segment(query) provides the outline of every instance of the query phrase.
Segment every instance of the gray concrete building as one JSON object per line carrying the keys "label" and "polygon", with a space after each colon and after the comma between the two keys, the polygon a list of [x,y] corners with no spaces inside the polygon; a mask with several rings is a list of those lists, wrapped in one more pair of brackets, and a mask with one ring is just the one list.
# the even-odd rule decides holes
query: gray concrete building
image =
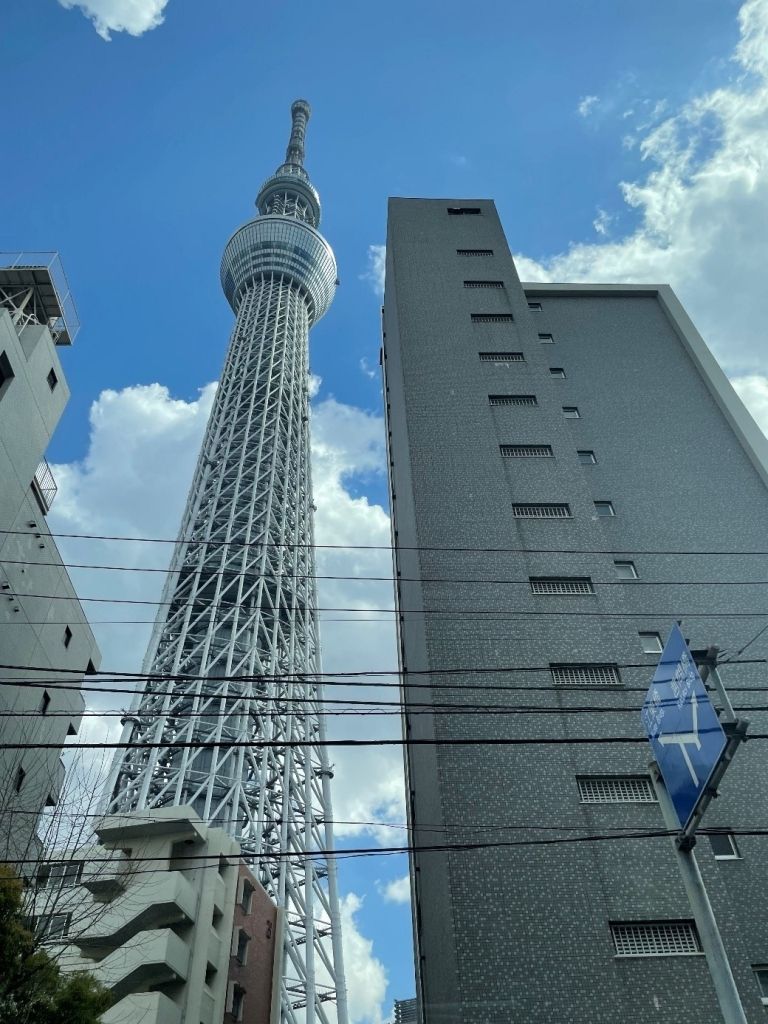
{"label": "gray concrete building", "polygon": [[[596,1024],[691,1024],[722,1019],[669,836],[622,836],[664,828],[647,770],[651,754],[640,724],[640,708],[666,637],[677,619],[694,650],[716,643],[732,660],[720,673],[755,734],[767,732],[765,666],[768,614],[768,543],[768,445],[668,286],[521,284],[492,201],[392,199],[389,206],[383,353],[406,739],[429,742],[405,747],[418,996],[425,1024],[493,1022]],[[768,996],[768,836],[741,834],[768,823],[768,743],[755,738],[739,751],[704,822],[732,832],[699,839],[696,852],[749,1023],[764,1021]]]}
{"label": "gray concrete building", "polygon": [[[28,749],[0,749],[0,860],[21,861],[19,871],[32,875],[38,850],[35,832],[41,809],[56,805],[65,778],[60,753],[67,736],[76,734],[84,705],[78,689],[85,673],[97,669],[100,653],[45,518],[56,493],[56,484],[44,455],[70,395],[60,360],[62,348],[71,344],[79,327],[76,312],[58,256],[51,253],[17,253],[0,255],[0,739],[3,744],[26,744]],[[39,744],[56,744],[55,749],[41,749]]]}

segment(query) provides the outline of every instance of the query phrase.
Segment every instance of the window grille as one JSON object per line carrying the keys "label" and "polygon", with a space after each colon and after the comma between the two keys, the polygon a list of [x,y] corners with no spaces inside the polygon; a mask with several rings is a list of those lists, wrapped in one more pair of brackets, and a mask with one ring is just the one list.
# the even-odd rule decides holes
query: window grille
{"label": "window grille", "polygon": [[480,361],[502,364],[510,362],[525,362],[525,358],[523,352],[479,352]]}
{"label": "window grille", "polygon": [[463,282],[465,288],[476,289],[503,289],[504,285],[503,281],[491,280],[466,280]]}
{"label": "window grille", "polygon": [[[512,505],[513,514],[515,518],[526,519],[563,519],[571,517],[570,507],[567,503],[549,504],[540,503],[518,504],[517,503]],[[538,591],[534,590],[535,593],[548,593],[551,591]]]}
{"label": "window grille", "polygon": [[28,925],[35,936],[40,942],[53,942],[62,940],[69,932],[72,916],[71,912],[59,913],[35,915],[29,919]]}
{"label": "window grille", "polygon": [[472,207],[448,207],[447,211],[449,215],[480,215],[481,212],[480,208]]}
{"label": "window grille", "polygon": [[457,255],[464,256],[493,256],[495,252],[491,249],[456,249]]}
{"label": "window grille", "polygon": [[72,860],[63,862],[50,862],[41,866],[37,872],[36,881],[37,888],[59,889],[73,886],[79,883],[82,877],[85,862]]}
{"label": "window grille", "polygon": [[612,686],[621,684],[621,677],[617,665],[609,663],[553,664],[550,667],[554,684],[562,685],[603,685]]}
{"label": "window grille", "polygon": [[577,781],[581,802],[589,804],[641,803],[653,803],[657,801],[650,778],[646,776],[628,776],[607,776],[577,777]]}
{"label": "window grille", "polygon": [[610,926],[617,956],[630,957],[665,956],[696,955],[703,952],[694,921],[660,921],[621,923],[612,922]]}
{"label": "window grille", "polygon": [[572,596],[573,595],[594,594],[594,588],[590,577],[529,577],[532,592],[535,594]]}
{"label": "window grille", "polygon": [[543,458],[549,458],[553,457],[553,451],[551,445],[511,444],[501,444],[500,449],[502,457]]}
{"label": "window grille", "polygon": [[514,321],[513,315],[506,313],[471,313],[471,321],[474,323],[510,323]]}
{"label": "window grille", "polygon": [[500,395],[489,395],[489,403],[493,406],[537,406],[537,399],[535,395]]}

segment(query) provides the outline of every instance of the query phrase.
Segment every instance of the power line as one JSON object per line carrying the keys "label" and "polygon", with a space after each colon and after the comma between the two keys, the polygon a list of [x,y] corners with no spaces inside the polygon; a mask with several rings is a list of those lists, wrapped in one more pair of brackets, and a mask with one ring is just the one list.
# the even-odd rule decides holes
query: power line
{"label": "power line", "polygon": [[[449,738],[439,739],[405,738],[352,739],[320,740],[309,738],[302,740],[269,741],[256,739],[243,740],[185,741],[176,740],[164,742],[86,742],[73,745],[72,749],[128,749],[132,750],[211,749],[227,750],[240,748],[273,749],[300,749],[310,746],[332,748],[350,747],[355,748],[375,746],[402,746],[406,747],[425,746],[443,747],[452,746],[515,746],[645,744],[649,741],[646,736],[614,736],[610,737],[512,737]],[[62,743],[19,743],[0,743],[0,750],[40,750],[45,749],[62,750]],[[768,734],[754,733],[748,736],[749,741],[768,739]],[[714,726],[710,729],[699,729],[699,735],[716,730]]]}
{"label": "power line", "polygon": [[138,543],[164,544],[195,547],[236,547],[247,548],[251,547],[300,548],[341,550],[402,551],[480,553],[498,554],[504,553],[598,554],[689,555],[742,556],[768,556],[768,551],[668,549],[588,549],[582,548],[562,549],[487,547],[412,546],[404,545],[310,544],[263,541],[224,541],[187,538],[161,538],[140,536],[106,535],[25,530],[0,529],[0,534],[25,536],[37,539],[37,535],[61,538]]}
{"label": "power line", "polygon": [[[319,858],[336,860],[365,856],[401,855],[407,853],[449,852],[454,853],[496,848],[532,847],[578,843],[667,838],[677,835],[677,830],[657,829],[646,829],[633,832],[559,836],[545,838],[514,840],[501,840],[486,842],[457,842],[434,844],[404,844],[400,846],[321,849],[300,851],[286,850],[265,850],[256,855],[241,853],[237,859],[252,862],[274,859],[294,858],[298,861]],[[701,828],[697,830],[697,835],[721,835],[725,833],[737,836],[749,836],[762,837],[768,836],[768,828]],[[218,854],[179,854],[174,861],[191,861],[199,866],[220,869],[220,859]],[[9,858],[5,863],[18,865],[47,863],[38,858]],[[114,866],[115,858],[89,857],[89,864],[103,863]],[[127,863],[156,863],[157,857],[131,857]],[[156,868],[150,873],[158,873]]]}
{"label": "power line", "polygon": [[[377,614],[396,616],[412,615],[449,618],[482,617],[482,621],[508,621],[522,616],[553,617],[643,618],[692,619],[744,619],[768,616],[768,612],[741,612],[723,611],[719,612],[645,611],[620,612],[524,609],[500,615],[496,610],[469,609],[401,608],[365,608],[324,606],[313,606],[307,603],[280,605],[275,611],[275,615],[291,612],[333,612]],[[186,602],[173,598],[166,600],[106,597],[91,597],[77,596],[76,600],[82,603],[100,603],[117,605],[167,606],[178,605],[180,610],[186,607]],[[18,599],[30,598],[57,601],[73,601],[72,596],[26,593],[16,595]],[[242,609],[242,602],[217,600],[206,604],[206,612],[217,608]],[[582,595],[564,595],[568,598],[576,596],[590,597],[595,594],[586,593]],[[172,624],[166,620],[164,628],[172,628]]]}
{"label": "power line", "polygon": [[[530,579],[433,577],[383,576],[272,573],[267,574],[254,570],[241,570],[219,569],[212,572],[206,570],[206,579],[226,578],[232,580],[251,576],[271,580],[309,580],[400,583],[482,585],[530,585]],[[646,586],[768,586],[768,580],[651,580],[643,578],[628,580],[592,581],[595,586],[641,587]],[[62,562],[49,562],[22,560],[0,559],[0,564],[9,565],[36,566],[76,569],[169,574],[180,570],[171,568]],[[181,567],[193,578],[203,567],[196,565]]]}

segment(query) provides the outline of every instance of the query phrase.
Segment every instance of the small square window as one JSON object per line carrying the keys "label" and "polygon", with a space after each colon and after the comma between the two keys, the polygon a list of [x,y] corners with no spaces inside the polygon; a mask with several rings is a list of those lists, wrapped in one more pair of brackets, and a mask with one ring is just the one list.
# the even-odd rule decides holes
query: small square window
{"label": "small square window", "polygon": [[577,455],[581,463],[587,465],[592,465],[597,462],[594,450],[578,450]]}
{"label": "small square window", "polygon": [[645,653],[653,654],[662,652],[663,648],[660,634],[653,632],[640,632],[639,635],[642,650]]}
{"label": "small square window", "polygon": [[578,407],[566,406],[562,408],[563,413],[566,418],[571,418],[575,419],[580,418],[580,415]]}
{"label": "small square window", "polygon": [[597,516],[602,517],[615,517],[615,511],[611,501],[595,501],[594,504]]}
{"label": "small square window", "polygon": [[532,302],[528,302],[528,307],[530,311],[537,312],[542,312],[542,303],[534,301]]}
{"label": "small square window", "polygon": [[550,367],[549,373],[553,377],[564,379],[566,375],[564,368],[558,367]]}
{"label": "small square window", "polygon": [[53,368],[51,368],[47,376],[47,380],[50,390],[54,391],[58,383],[58,378]]}
{"label": "small square window", "polygon": [[66,625],[63,637],[63,641],[65,648],[68,648],[71,642],[73,636],[73,632],[69,626]]}
{"label": "small square window", "polygon": [[733,834],[729,832],[723,832],[710,834],[709,839],[715,859],[724,860],[740,859],[740,855]]}
{"label": "small square window", "polygon": [[552,334],[545,333],[541,333],[537,335],[540,343],[552,344],[554,343],[554,339]]}
{"label": "small square window", "polygon": [[633,580],[638,578],[638,574],[634,562],[627,560],[619,561],[615,559],[614,564],[618,578],[625,580]]}
{"label": "small square window", "polygon": [[759,987],[762,1001],[764,1005],[768,1005],[768,965],[753,965],[752,969],[755,975],[756,980]]}

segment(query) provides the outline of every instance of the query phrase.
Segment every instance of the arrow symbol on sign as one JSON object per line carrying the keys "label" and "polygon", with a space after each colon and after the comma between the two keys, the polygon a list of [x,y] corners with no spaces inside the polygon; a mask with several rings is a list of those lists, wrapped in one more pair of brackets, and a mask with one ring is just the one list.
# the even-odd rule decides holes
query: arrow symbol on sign
{"label": "arrow symbol on sign", "polygon": [[681,753],[691,776],[694,785],[698,788],[699,780],[687,749],[689,745],[701,751],[701,742],[698,731],[698,701],[695,692],[691,694],[692,722],[692,731],[684,733],[672,733],[659,736],[659,744],[668,745],[674,744],[679,745]]}

